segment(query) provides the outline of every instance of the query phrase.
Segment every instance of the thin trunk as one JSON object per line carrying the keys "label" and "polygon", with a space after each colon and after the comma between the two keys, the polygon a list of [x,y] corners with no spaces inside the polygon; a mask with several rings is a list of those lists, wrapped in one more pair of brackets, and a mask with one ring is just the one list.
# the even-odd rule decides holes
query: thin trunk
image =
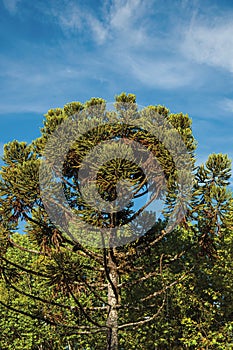
{"label": "thin trunk", "polygon": [[109,263],[108,267],[109,269],[109,273],[108,292],[108,303],[110,306],[107,322],[107,326],[109,327],[108,335],[108,339],[107,350],[118,350],[118,311],[117,307],[119,303],[119,296],[118,289],[117,287],[119,278],[116,264],[114,260],[113,251],[109,250]]}

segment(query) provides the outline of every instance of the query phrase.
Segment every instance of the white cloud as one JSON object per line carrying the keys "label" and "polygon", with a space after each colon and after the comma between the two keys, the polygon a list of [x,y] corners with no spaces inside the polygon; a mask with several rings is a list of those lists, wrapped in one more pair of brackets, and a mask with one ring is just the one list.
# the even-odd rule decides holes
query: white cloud
{"label": "white cloud", "polygon": [[[105,3],[98,15],[72,2],[64,9],[60,7],[53,10],[54,15],[65,32],[75,33],[75,37],[79,40],[79,33],[82,37],[81,41],[86,38],[81,35],[89,33],[89,41],[92,40],[101,46],[97,54],[100,62],[92,63],[99,71],[101,65],[105,69],[117,73],[125,71],[128,77],[144,84],[149,87],[160,87],[168,89],[187,85],[191,78],[192,74],[188,72],[187,68],[183,62],[173,61],[173,57],[160,60],[161,54],[168,43],[151,29],[157,25],[148,18],[152,5],[154,1],[149,4],[144,0],[113,0],[110,6]],[[86,63],[90,58],[88,54],[85,59]],[[148,57],[156,57],[156,60],[149,59]]]}
{"label": "white cloud", "polygon": [[161,59],[150,60],[146,56],[142,58],[135,57],[129,61],[129,68],[132,72],[136,79],[137,79],[144,84],[152,88],[154,87],[166,89],[170,89],[182,87],[188,85],[193,81],[194,77],[189,65],[186,64],[177,60]]}
{"label": "white cloud", "polygon": [[226,15],[219,18],[211,18],[211,24],[209,19],[205,18],[205,22],[203,25],[203,20],[194,20],[184,36],[184,40],[181,46],[182,53],[198,63],[206,64],[212,66],[223,68],[233,73],[233,20]]}
{"label": "white cloud", "polygon": [[[106,23],[101,22],[94,14],[92,14],[90,9],[87,9],[83,6],[78,5],[76,2],[70,1],[66,7],[63,3],[63,6],[53,6],[50,11],[55,19],[57,20],[61,28],[66,34],[80,33],[82,36],[85,32],[85,36],[88,33],[97,44],[102,44],[107,37],[108,31],[106,27]],[[47,13],[47,8],[43,10]]]}
{"label": "white cloud", "polygon": [[[20,62],[16,61],[13,67],[8,61],[2,69],[7,86],[8,96],[12,96],[17,100],[12,103],[12,98],[5,96],[5,110],[46,110],[47,100],[54,101],[56,97],[67,94],[69,96],[71,89],[77,89],[89,91],[96,82],[103,82],[102,87],[109,91],[109,85],[114,86],[114,90],[123,89],[127,86],[136,86],[165,89],[173,89],[191,86],[199,84],[200,71],[198,65],[194,65],[178,49],[180,34],[184,28],[172,23],[161,28],[159,20],[162,10],[162,17],[166,15],[165,9],[155,7],[156,1],[147,2],[146,0],[119,0],[105,1],[97,7],[96,13],[91,7],[87,7],[85,3],[65,0],[59,0],[46,6],[40,2],[35,2],[38,11],[51,21],[57,23],[67,35],[61,37],[55,51],[50,48],[46,51],[46,60],[42,54],[43,59],[38,58],[35,63]],[[39,52],[37,47],[33,46],[33,51]],[[30,91],[30,100],[25,94]],[[38,102],[38,96],[42,99],[43,103]],[[20,96],[16,98],[18,89]],[[59,56],[55,52],[59,50]],[[155,13],[159,17],[154,17]],[[93,41],[97,45],[92,45]]]}
{"label": "white cloud", "polygon": [[[71,0],[66,6],[53,6],[50,11],[58,22],[60,26],[65,33],[74,33],[85,34],[86,37],[88,32],[91,39],[101,45],[109,41],[121,40],[122,43],[127,43],[130,47],[138,44],[145,43],[146,35],[144,26],[141,24],[144,15],[147,15],[148,3],[144,0],[129,0],[125,1],[121,0],[113,0],[111,4],[103,2],[99,15],[95,13],[89,8],[88,10],[85,6],[81,6]],[[46,12],[49,10],[45,9],[43,10]]]}
{"label": "white cloud", "polygon": [[109,9],[108,16],[109,19],[108,26],[111,37],[116,45],[120,45],[123,49],[140,48],[142,49],[152,47],[154,43],[155,35],[151,35],[152,28],[154,27],[155,23],[149,19],[149,15],[151,12],[154,1],[149,2],[141,0],[129,0],[125,1],[121,0],[114,0],[112,5]]}
{"label": "white cloud", "polygon": [[107,30],[102,22],[93,16],[91,15],[87,15],[86,18],[87,22],[89,25],[92,31],[92,34],[95,41],[99,44],[103,44],[107,38],[108,36],[108,30]]}
{"label": "white cloud", "polygon": [[221,102],[221,106],[223,110],[228,112],[233,113],[233,99],[226,98]]}
{"label": "white cloud", "polygon": [[81,30],[83,25],[83,17],[85,17],[83,11],[75,4],[71,2],[67,7],[53,7],[51,8],[51,12],[55,18],[57,18],[59,24],[64,31],[71,30]]}
{"label": "white cloud", "polygon": [[145,11],[144,12],[145,6],[145,2],[138,0],[129,0],[125,1],[121,0],[115,0],[112,5],[110,9],[110,25],[114,28],[118,29],[123,30],[126,28],[132,27],[132,24],[136,22],[139,17],[142,17]]}
{"label": "white cloud", "polygon": [[21,0],[3,0],[3,3],[5,7],[11,14],[15,14],[17,11],[17,6],[20,1]]}
{"label": "white cloud", "polygon": [[[60,48],[60,52],[64,53],[64,59],[61,61],[54,58],[53,50],[46,57],[40,58],[38,55],[36,61],[26,60],[6,60],[0,56],[0,76],[2,88],[0,119],[3,114],[29,112],[44,113],[50,108],[62,106],[71,100],[87,98],[82,96],[96,93],[95,88],[95,84],[102,85],[107,91],[109,82],[108,77],[104,70],[105,66],[104,59],[98,58],[92,52],[88,53],[84,52],[74,54],[70,47],[65,46]],[[68,56],[73,54],[72,59]]]}

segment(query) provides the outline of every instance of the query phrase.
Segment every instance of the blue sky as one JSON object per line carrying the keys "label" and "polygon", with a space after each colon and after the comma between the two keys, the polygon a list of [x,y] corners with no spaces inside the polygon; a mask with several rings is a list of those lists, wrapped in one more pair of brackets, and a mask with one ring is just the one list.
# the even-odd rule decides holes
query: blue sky
{"label": "blue sky", "polygon": [[123,91],[136,93],[139,105],[163,104],[173,112],[188,113],[193,120],[193,130],[199,144],[197,152],[199,162],[206,160],[209,153],[218,152],[227,153],[233,159],[233,1],[163,0],[115,0],[109,1],[49,0],[0,0],[0,46],[0,121],[1,125],[0,148],[5,143],[14,139],[30,141],[39,135],[39,129],[42,125],[43,115],[49,108],[60,107],[71,101],[85,101],[91,97],[103,97],[109,102],[113,101],[115,95]]}

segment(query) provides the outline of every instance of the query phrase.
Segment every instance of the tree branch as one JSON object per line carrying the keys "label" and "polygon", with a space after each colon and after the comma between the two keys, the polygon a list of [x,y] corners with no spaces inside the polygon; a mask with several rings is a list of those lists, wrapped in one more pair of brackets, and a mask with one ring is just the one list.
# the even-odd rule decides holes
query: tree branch
{"label": "tree branch", "polygon": [[0,258],[1,259],[7,263],[21,270],[30,274],[31,274],[42,277],[46,278],[50,278],[50,276],[46,274],[42,273],[38,271],[39,272],[33,271],[35,270],[28,269],[9,260],[2,256]]}
{"label": "tree branch", "polygon": [[128,327],[134,327],[136,328],[150,322],[156,318],[157,317],[164,307],[166,299],[166,297],[164,297],[162,304],[159,308],[157,312],[152,316],[143,320],[142,320],[135,322],[128,323],[120,325],[119,326],[118,328],[121,329]]}

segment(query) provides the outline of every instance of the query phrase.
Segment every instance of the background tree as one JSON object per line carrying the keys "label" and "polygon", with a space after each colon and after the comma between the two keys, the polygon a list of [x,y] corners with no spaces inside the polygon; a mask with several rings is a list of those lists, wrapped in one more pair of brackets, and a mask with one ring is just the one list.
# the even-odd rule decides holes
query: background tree
{"label": "background tree", "polygon": [[[15,247],[10,246],[4,258],[11,260],[11,264],[7,269],[1,268],[2,278],[0,286],[1,291],[0,295],[0,327],[1,331],[0,344],[0,349],[33,349],[37,350],[60,349],[62,348],[61,344],[65,345],[61,338],[57,333],[54,326],[48,325],[44,322],[36,318],[27,317],[26,315],[34,311],[43,306],[39,300],[40,290],[44,288],[43,293],[49,296],[52,292],[47,286],[46,290],[43,285],[39,283],[39,278],[35,275],[29,275],[17,269],[18,264],[22,265],[25,269],[30,269],[36,262],[34,255],[29,250],[33,251],[35,247],[28,239],[27,235],[14,234],[14,241],[16,245],[23,246],[27,251],[13,248]],[[30,299],[28,297],[34,290],[34,297]],[[19,309],[22,313],[14,312]],[[8,305],[7,309],[4,305]]]}
{"label": "background tree", "polygon": [[[171,114],[164,106],[151,106],[143,110],[145,121],[151,111],[157,112],[178,131],[189,152],[196,181],[187,214],[170,235],[164,229],[174,208],[177,195],[177,170],[171,154],[159,140],[144,129],[121,123],[119,117],[123,111],[131,117],[137,112],[135,96],[123,94],[116,97],[117,114],[110,112],[105,113],[105,102],[101,99],[92,99],[85,104],[71,103],[60,109],[51,110],[46,114],[41,136],[30,144],[16,141],[5,144],[0,186],[1,204],[1,265],[4,288],[18,295],[17,307],[12,307],[10,298],[2,297],[0,304],[12,312],[18,312],[51,327],[55,327],[59,342],[62,336],[80,348],[111,349],[132,349],[160,347],[169,348],[200,345],[204,337],[197,337],[197,330],[188,337],[189,325],[196,321],[199,326],[202,318],[197,319],[195,312],[189,318],[187,308],[183,307],[182,299],[191,280],[194,292],[190,300],[190,306],[203,300],[216,308],[214,299],[205,299],[207,295],[194,287],[198,280],[206,284],[208,289],[210,279],[209,272],[220,248],[220,231],[225,238],[225,231],[231,237],[232,231],[228,228],[232,226],[231,206],[232,194],[226,191],[230,174],[230,163],[225,155],[212,155],[205,166],[195,168],[194,161],[195,142],[191,128],[191,121],[186,114]],[[100,117],[108,118],[108,127],[100,126],[79,137],[69,150],[63,166],[63,171],[59,176],[68,202],[74,213],[83,217],[89,225],[109,230],[110,241],[117,238],[111,234],[115,224],[124,225],[131,218],[139,215],[139,210],[132,203],[116,214],[99,213],[84,201],[79,188],[78,171],[87,154],[101,141],[121,137],[127,145],[128,140],[140,142],[156,157],[162,167],[166,182],[166,193],[162,184],[162,175],[155,169],[157,188],[153,187],[139,166],[134,162],[112,159],[99,169],[97,180],[99,194],[108,202],[115,200],[117,184],[120,180],[130,179],[135,198],[142,198],[146,192],[155,198],[166,197],[166,209],[162,220],[154,220],[154,225],[143,235],[135,236],[133,242],[124,245],[90,249],[81,242],[71,239],[77,229],[65,210],[60,217],[62,229],[56,226],[50,219],[41,198],[38,175],[44,149],[50,136],[61,123],[77,112],[90,113],[91,108],[97,105]],[[26,222],[25,229],[28,238],[19,242],[14,237],[20,221]],[[26,268],[22,261],[15,263],[10,252],[17,250],[29,255]],[[55,155],[51,149],[54,171],[59,168]],[[182,327],[176,323],[178,312],[182,315]],[[221,307],[228,303],[226,288]],[[211,321],[207,321],[207,329],[214,333],[214,327],[210,326]],[[150,222],[150,216],[143,215],[143,223]],[[28,280],[32,282],[29,290],[23,287]],[[33,249],[28,248],[29,241],[33,242]],[[54,211],[58,210],[58,204],[54,203]],[[136,223],[140,229],[142,224],[140,220]],[[203,277],[202,263],[206,269]],[[25,305],[20,304],[21,297]],[[208,263],[203,263],[205,257]]]}

